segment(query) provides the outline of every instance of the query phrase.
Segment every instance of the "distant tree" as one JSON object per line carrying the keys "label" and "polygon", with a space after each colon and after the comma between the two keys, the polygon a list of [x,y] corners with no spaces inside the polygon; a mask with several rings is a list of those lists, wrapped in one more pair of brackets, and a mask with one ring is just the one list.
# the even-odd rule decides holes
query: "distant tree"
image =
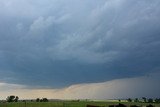
{"label": "distant tree", "polygon": [[160,103],[160,98],[156,98],[155,101],[155,103]]}
{"label": "distant tree", "polygon": [[40,102],[40,99],[38,98],[37,97],[36,102]]}
{"label": "distant tree", "polygon": [[50,101],[46,98],[41,98],[43,99],[38,98],[37,97],[36,102],[47,102]]}
{"label": "distant tree", "polygon": [[41,100],[40,98],[40,102],[43,102],[42,98]]}
{"label": "distant tree", "polygon": [[45,98],[40,99],[43,101],[41,102],[48,102],[48,100],[49,99]]}
{"label": "distant tree", "polygon": [[143,101],[146,102],[147,102],[147,98],[146,97],[142,97]]}
{"label": "distant tree", "polygon": [[9,96],[8,96],[6,100],[8,102],[14,102],[15,100],[15,96],[13,95]]}
{"label": "distant tree", "polygon": [[127,99],[128,102],[132,102],[132,99],[130,98]]}
{"label": "distant tree", "polygon": [[148,101],[148,103],[153,103],[153,99],[151,98],[149,98]]}
{"label": "distant tree", "polygon": [[139,100],[140,99],[136,98],[135,97],[134,102],[139,102]]}
{"label": "distant tree", "polygon": [[15,102],[18,102],[19,98],[17,95],[15,98]]}

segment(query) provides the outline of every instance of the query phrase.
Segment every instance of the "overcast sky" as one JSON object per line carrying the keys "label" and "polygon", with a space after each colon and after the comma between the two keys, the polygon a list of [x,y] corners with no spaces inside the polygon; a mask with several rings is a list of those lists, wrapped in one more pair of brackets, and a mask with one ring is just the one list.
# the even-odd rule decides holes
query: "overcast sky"
{"label": "overcast sky", "polygon": [[[8,87],[20,86],[20,89],[49,89],[53,90],[58,89],[62,91],[67,88],[74,87],[78,84],[82,85],[86,83],[89,90],[92,86],[98,87],[100,83],[103,94],[98,91],[95,91],[96,95],[92,93],[85,94],[85,98],[100,98],[102,99],[109,98],[105,96],[97,97],[108,93],[106,84],[115,81],[118,83],[123,83],[128,80],[127,84],[131,83],[136,87],[137,80],[142,80],[145,87],[153,87],[153,89],[148,89],[144,95],[153,97],[158,94],[152,90],[156,89],[160,89],[160,85],[155,84],[160,81],[157,77],[160,73],[160,0],[44,0],[0,0],[0,84],[0,90],[9,89]],[[137,95],[143,91],[140,88],[137,92],[130,94],[131,97]],[[76,94],[78,95],[70,98],[78,98],[78,96],[83,94]],[[112,98],[116,97],[116,94],[114,95],[108,95]],[[81,86],[76,92],[82,93],[80,92]],[[152,91],[153,91],[151,95],[146,93]],[[117,95],[119,97],[127,97],[122,95]],[[126,87],[122,90],[128,90]],[[58,98],[67,98],[63,96]],[[70,93],[69,96],[73,96]]]}

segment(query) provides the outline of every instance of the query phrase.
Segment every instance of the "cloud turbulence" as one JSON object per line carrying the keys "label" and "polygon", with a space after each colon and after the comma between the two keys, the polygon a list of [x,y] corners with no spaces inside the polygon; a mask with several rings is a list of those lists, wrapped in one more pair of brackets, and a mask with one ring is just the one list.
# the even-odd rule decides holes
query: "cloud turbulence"
{"label": "cloud turbulence", "polygon": [[[154,74],[160,74],[160,6],[160,1],[156,0],[137,0],[139,1],[131,0],[44,0],[0,0],[0,80],[0,90],[8,84],[14,87],[14,84],[20,86],[20,89],[31,88],[43,88],[56,89],[61,88],[60,90],[74,86],[87,84],[88,87],[103,85],[99,90],[103,90],[103,94],[96,92],[98,94],[88,93],[86,97],[101,98],[103,99],[107,97],[97,97],[100,95],[109,94],[110,92],[104,90],[108,89],[106,85],[110,82],[117,81],[117,83],[126,82],[123,80],[132,80],[137,81],[140,77],[144,86],[148,87],[152,86],[159,90],[160,86],[157,84],[158,78],[151,80],[157,76]],[[155,90],[151,88],[146,91],[147,92]],[[136,82],[129,81],[135,86]],[[116,95],[109,95],[113,99]],[[139,95],[134,93],[129,96]],[[155,93],[153,91],[153,95],[147,95],[153,97]],[[117,95],[119,97],[126,97],[122,95]],[[128,90],[128,84],[125,89]],[[67,98],[65,96],[59,98]],[[140,89],[137,93],[142,91]]]}

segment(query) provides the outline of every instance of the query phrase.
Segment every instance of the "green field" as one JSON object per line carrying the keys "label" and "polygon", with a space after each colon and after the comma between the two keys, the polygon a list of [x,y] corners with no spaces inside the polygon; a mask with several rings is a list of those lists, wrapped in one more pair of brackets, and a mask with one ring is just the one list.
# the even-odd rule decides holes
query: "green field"
{"label": "green field", "polygon": [[[108,107],[108,105],[118,104],[118,102],[109,102],[105,101],[107,102],[102,101],[104,102],[98,101],[81,101],[77,102],[73,101],[55,101],[51,102],[25,102],[27,103],[23,102],[19,102],[7,103],[2,102],[0,103],[0,107],[86,107],[87,104],[94,105],[96,105]],[[131,105],[149,105],[149,103],[143,103],[127,102],[120,102],[123,104],[127,105],[129,107]],[[154,105],[156,107],[160,107],[160,104],[152,103],[152,105]]]}

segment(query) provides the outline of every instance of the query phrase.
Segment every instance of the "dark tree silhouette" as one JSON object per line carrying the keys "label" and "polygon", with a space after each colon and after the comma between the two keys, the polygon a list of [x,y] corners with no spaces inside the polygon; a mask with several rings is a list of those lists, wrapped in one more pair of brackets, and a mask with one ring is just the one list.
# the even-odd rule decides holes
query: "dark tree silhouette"
{"label": "dark tree silhouette", "polygon": [[153,103],[153,99],[151,98],[149,98],[148,101],[148,103]]}
{"label": "dark tree silhouette", "polygon": [[136,98],[135,97],[134,102],[139,102],[139,100],[140,99]]}
{"label": "dark tree silhouette", "polygon": [[7,103],[8,102],[18,102],[19,97],[17,95],[16,97],[13,95],[9,96],[6,98]]}
{"label": "dark tree silhouette", "polygon": [[38,98],[37,97],[36,102],[40,102],[40,99]]}
{"label": "dark tree silhouette", "polygon": [[130,98],[127,99],[128,102],[132,102],[132,99]]}
{"label": "dark tree silhouette", "polygon": [[160,98],[156,98],[155,101],[155,103],[160,103]]}
{"label": "dark tree silhouette", "polygon": [[42,102],[48,102],[48,99],[46,98],[42,98]]}
{"label": "dark tree silhouette", "polygon": [[38,98],[37,97],[36,102],[47,102],[50,101],[46,98],[41,98],[43,99]]}
{"label": "dark tree silhouette", "polygon": [[143,101],[146,102],[147,102],[147,98],[146,97],[142,97]]}
{"label": "dark tree silhouette", "polygon": [[15,102],[18,102],[19,97],[17,95],[15,98]]}

